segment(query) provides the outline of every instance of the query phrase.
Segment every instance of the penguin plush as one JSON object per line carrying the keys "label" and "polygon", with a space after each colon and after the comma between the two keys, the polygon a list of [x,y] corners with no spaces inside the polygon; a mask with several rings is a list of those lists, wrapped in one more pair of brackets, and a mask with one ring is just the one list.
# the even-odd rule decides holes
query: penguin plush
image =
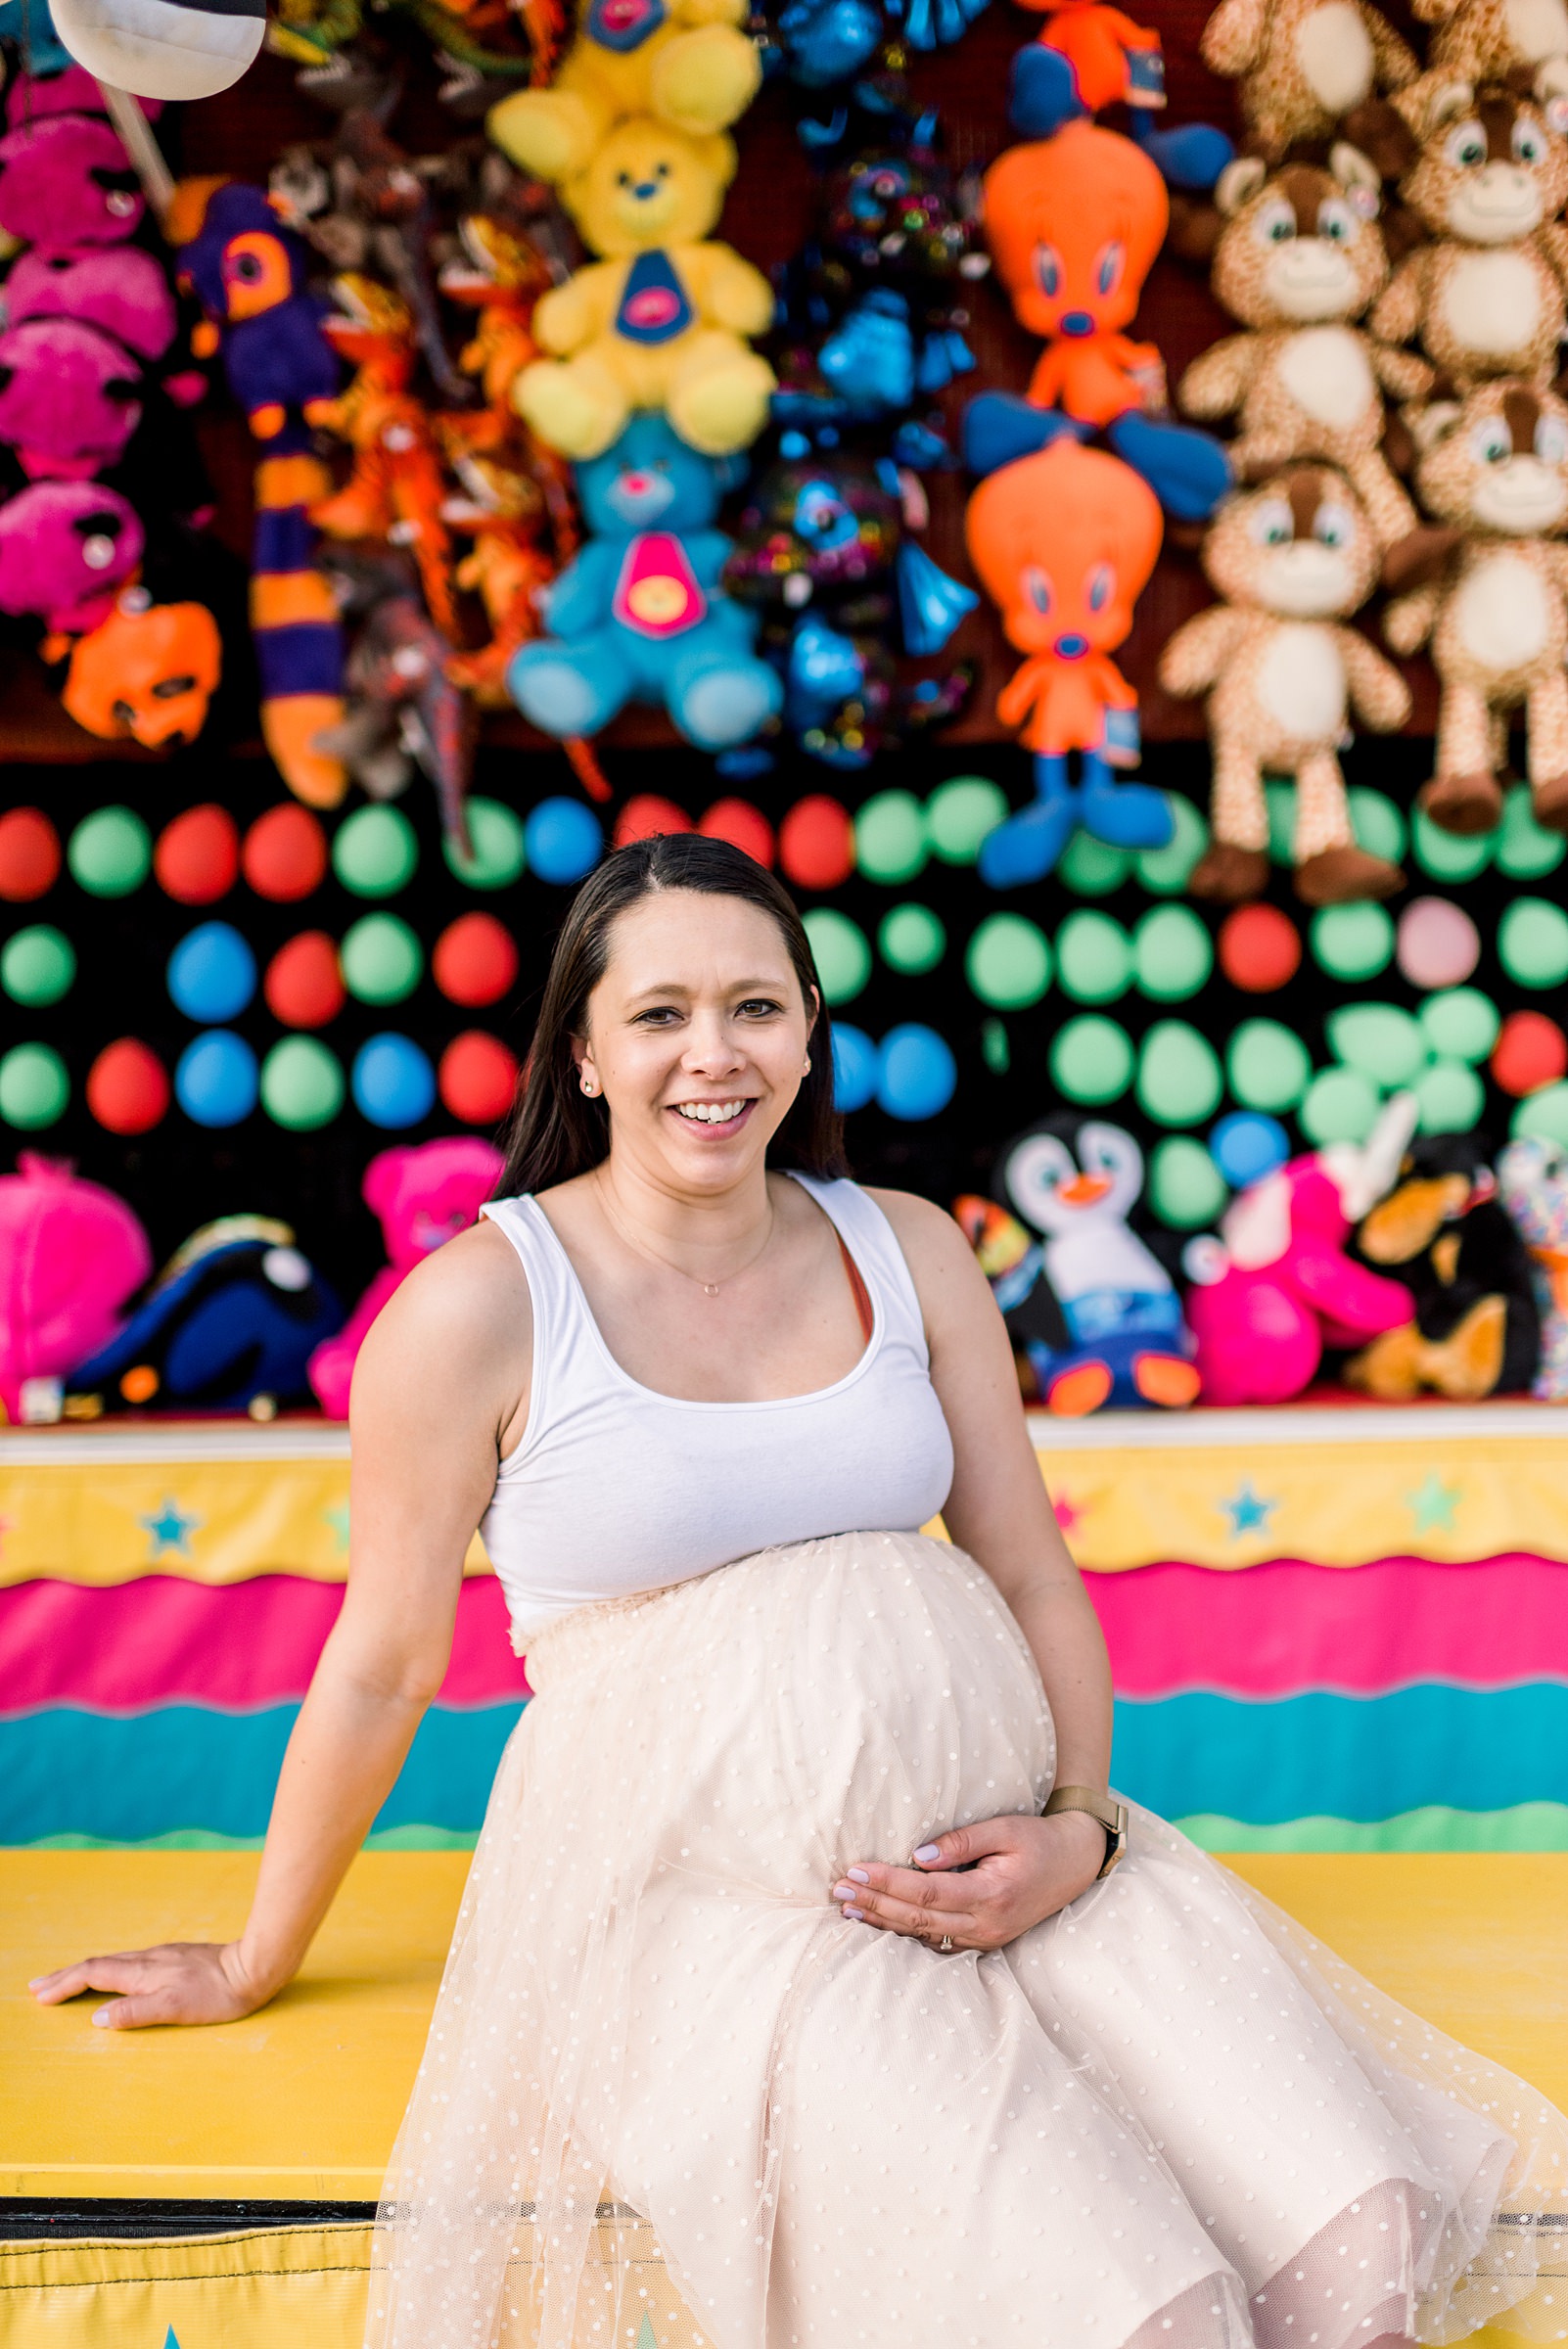
{"label": "penguin plush", "polygon": [[1142,1192],[1144,1171],[1141,1150],[1127,1129],[1100,1120],[1058,1115],[1040,1122],[1007,1143],[997,1157],[992,1202],[970,1196],[955,1202],[955,1213],[988,1275],[1018,1354],[1025,1391],[1058,1415],[1082,1415],[1105,1405],[1181,1407],[1195,1400],[1199,1381],[1191,1360],[1192,1343],[1173,1282],[1128,1220]]}

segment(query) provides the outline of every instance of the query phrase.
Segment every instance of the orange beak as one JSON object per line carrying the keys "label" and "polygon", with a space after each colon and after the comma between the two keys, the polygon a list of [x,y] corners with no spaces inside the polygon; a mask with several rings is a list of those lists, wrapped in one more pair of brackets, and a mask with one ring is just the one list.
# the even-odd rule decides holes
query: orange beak
{"label": "orange beak", "polygon": [[1058,1186],[1057,1198],[1073,1207],[1085,1207],[1104,1197],[1112,1187],[1108,1177],[1081,1174],[1069,1182]]}

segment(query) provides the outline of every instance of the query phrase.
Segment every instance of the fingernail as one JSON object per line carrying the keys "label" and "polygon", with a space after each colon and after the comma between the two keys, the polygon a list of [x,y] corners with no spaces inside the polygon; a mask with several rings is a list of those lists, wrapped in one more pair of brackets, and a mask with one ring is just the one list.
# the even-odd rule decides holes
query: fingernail
{"label": "fingernail", "polygon": [[42,1983],[47,1978],[41,1976],[32,1978],[28,1981],[26,1987],[31,1991],[35,1991]]}
{"label": "fingernail", "polygon": [[856,1897],[854,1887],[847,1882],[841,1882],[833,1888],[832,1897],[839,1901],[852,1900]]}
{"label": "fingernail", "polygon": [[91,2019],[94,2027],[109,2027],[109,2011],[107,2007],[95,2011]]}
{"label": "fingernail", "polygon": [[915,1862],[922,1865],[930,1865],[941,1857],[941,1848],[939,1843],[927,1843],[917,1848],[912,1855]]}
{"label": "fingernail", "polygon": [[869,1879],[867,1871],[856,1867],[853,1867],[847,1872],[850,1879],[853,1882],[860,1885],[868,1885]]}
{"label": "fingernail", "polygon": [[863,1911],[852,1907],[846,1907],[841,1912],[845,1917],[859,1921],[865,1921]]}

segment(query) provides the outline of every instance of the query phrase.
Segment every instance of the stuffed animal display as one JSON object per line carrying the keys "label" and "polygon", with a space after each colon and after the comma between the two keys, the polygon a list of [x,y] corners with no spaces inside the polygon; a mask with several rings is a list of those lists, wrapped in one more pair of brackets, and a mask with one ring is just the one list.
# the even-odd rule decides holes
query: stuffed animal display
{"label": "stuffed animal display", "polygon": [[1568,1151],[1542,1137],[1522,1137],[1509,1143],[1499,1156],[1497,1170],[1501,1202],[1528,1249],[1540,1327],[1540,1352],[1531,1391],[1542,1401],[1560,1401],[1568,1397]]}
{"label": "stuffed animal display", "polygon": [[0,1420],[53,1416],[33,1383],[56,1390],[66,1375],[115,1338],[126,1299],[145,1282],[154,1263],[147,1234],[131,1208],[102,1185],[75,1176],[69,1165],[23,1152],[14,1173],[0,1175]]}
{"label": "stuffed animal display", "polygon": [[585,0],[579,11],[577,36],[549,86],[515,92],[493,107],[486,121],[490,136],[521,171],[556,184],[576,180],[600,150],[614,126],[631,116],[647,115],[666,127],[700,137],[728,129],[750,105],[761,83],[761,64],[757,46],[742,29],[746,12],[740,0]]}
{"label": "stuffed animal display", "polygon": [[1302,466],[1228,501],[1205,534],[1203,569],[1223,601],[1181,625],[1160,656],[1160,681],[1177,698],[1206,693],[1213,755],[1213,843],[1188,879],[1195,895],[1235,901],[1260,895],[1268,878],[1268,828],[1263,774],[1293,774],[1298,788],[1293,848],[1296,892],[1316,906],[1391,895],[1405,884],[1401,869],[1356,846],[1338,756],[1352,705],[1375,731],[1401,726],[1410,710],[1410,693],[1397,669],[1348,622],[1376,585],[1382,556],[1370,519],[1345,478],[1323,467]]}
{"label": "stuffed animal display", "polygon": [[1047,17],[1037,42],[1015,54],[1008,78],[1009,121],[1026,138],[1047,137],[1070,120],[1119,103],[1127,108],[1131,133],[1172,186],[1210,189],[1234,156],[1231,141],[1212,124],[1198,123],[1172,129],[1154,128],[1154,115],[1166,106],[1164,60],[1159,34],[1101,0],[1023,0]]}
{"label": "stuffed animal display", "polygon": [[365,1203],[380,1221],[389,1261],[360,1298],[341,1331],[318,1346],[308,1359],[307,1373],[312,1392],[328,1418],[346,1420],[353,1365],[369,1328],[406,1275],[438,1247],[474,1222],[481,1205],[493,1194],[502,1170],[501,1153],[479,1138],[459,1137],[383,1151],[369,1162],[361,1186]]}
{"label": "stuffed animal display", "polygon": [[1522,709],[1528,727],[1528,768],[1536,820],[1550,830],[1568,831],[1568,683],[1563,665],[1568,635],[1568,404],[1525,382],[1480,385],[1461,402],[1434,402],[1412,420],[1421,450],[1416,477],[1421,502],[1441,528],[1422,532],[1404,548],[1398,575],[1404,589],[1386,608],[1383,632],[1394,650],[1407,654],[1428,643],[1442,686],[1435,775],[1420,797],[1432,820],[1458,834],[1487,831],[1500,820],[1508,714]]}
{"label": "stuffed animal display", "polygon": [[[1379,92],[1399,92],[1417,80],[1417,61],[1384,17],[1364,0],[1220,0],[1204,27],[1201,43],[1202,60],[1214,73],[1239,81],[1240,106],[1251,145],[1268,162],[1280,162],[1292,148],[1331,137],[1345,117]],[[1480,0],[1483,6],[1500,5],[1500,0]]]}

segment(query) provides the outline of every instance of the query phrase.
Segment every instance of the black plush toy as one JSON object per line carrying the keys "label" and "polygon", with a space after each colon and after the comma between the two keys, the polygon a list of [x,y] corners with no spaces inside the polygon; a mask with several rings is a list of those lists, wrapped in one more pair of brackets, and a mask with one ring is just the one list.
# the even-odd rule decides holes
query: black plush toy
{"label": "black plush toy", "polygon": [[1440,1134],[1419,1139],[1407,1152],[1396,1186],[1360,1224],[1352,1250],[1361,1261],[1404,1283],[1412,1293],[1412,1319],[1362,1348],[1343,1366],[1347,1384],[1385,1399],[1402,1399],[1429,1389],[1458,1400],[1530,1390],[1540,1355],[1540,1327],[1528,1252],[1498,1197],[1486,1138],[1478,1134]]}

